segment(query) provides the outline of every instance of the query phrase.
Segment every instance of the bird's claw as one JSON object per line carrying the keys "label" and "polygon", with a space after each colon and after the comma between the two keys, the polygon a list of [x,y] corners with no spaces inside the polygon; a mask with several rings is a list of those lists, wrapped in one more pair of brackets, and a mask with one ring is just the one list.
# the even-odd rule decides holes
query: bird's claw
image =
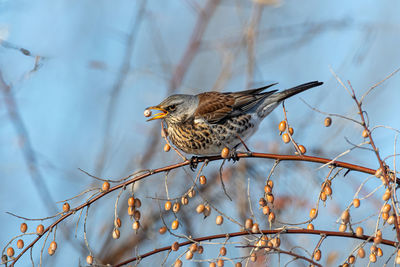
{"label": "bird's claw", "polygon": [[193,172],[197,169],[198,163],[198,157],[196,156],[192,156],[190,160],[190,168]]}
{"label": "bird's claw", "polygon": [[230,155],[229,160],[232,159],[233,163],[238,162],[240,158],[238,156],[238,152],[234,149],[230,151]]}
{"label": "bird's claw", "polygon": [[251,151],[241,152],[234,149],[234,151],[233,149],[230,153],[229,161],[231,158],[233,161],[233,163],[238,162],[240,159],[241,158],[237,155],[240,153],[244,154],[249,157],[251,157],[253,153]]}

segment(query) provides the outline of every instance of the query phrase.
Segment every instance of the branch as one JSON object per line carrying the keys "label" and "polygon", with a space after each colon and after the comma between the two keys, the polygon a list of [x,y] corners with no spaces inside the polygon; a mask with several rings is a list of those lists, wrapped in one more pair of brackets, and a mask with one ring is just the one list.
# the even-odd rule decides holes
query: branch
{"label": "branch", "polygon": [[[279,229],[277,230],[262,230],[259,232],[265,235],[272,234],[307,234],[320,235],[331,236],[352,238],[356,239],[365,240],[372,243],[374,238],[371,236],[364,235],[359,237],[351,233],[331,231],[316,230],[300,229],[287,229],[283,230]],[[246,231],[239,232],[227,233],[202,237],[198,238],[193,238],[193,241],[187,241],[179,243],[179,247],[186,246],[191,244],[195,242],[200,242],[210,240],[225,238],[230,237],[234,237],[248,235],[255,235]],[[163,251],[167,251],[171,249],[171,246],[165,246],[135,257],[126,260],[113,266],[118,267],[145,258]],[[389,240],[383,239],[381,243],[389,246],[396,247],[397,243]]]}
{"label": "branch", "polygon": [[[45,229],[44,234],[61,222],[78,211],[90,205],[104,196],[118,189],[124,188],[128,185],[136,182],[154,174],[164,172],[190,165],[192,163],[189,159],[183,162],[148,171],[139,175],[132,174],[122,179],[127,181],[125,181],[113,187],[106,191],[100,193],[84,203],[66,213]],[[376,170],[361,166],[339,161],[334,161],[325,158],[301,155],[285,155],[262,153],[255,152],[251,153],[239,153],[235,156],[238,158],[261,158],[272,159],[282,161],[299,161],[320,163],[325,164],[329,164],[336,167],[342,167],[347,169],[370,174],[375,174]],[[17,256],[16,256],[11,265],[12,266],[17,262],[22,255],[36,243],[40,240],[43,235],[41,235],[34,240]],[[222,156],[210,156],[208,157],[200,157],[194,159],[194,163],[198,163],[206,161],[211,161],[222,160]],[[126,179],[132,178],[129,180]]]}

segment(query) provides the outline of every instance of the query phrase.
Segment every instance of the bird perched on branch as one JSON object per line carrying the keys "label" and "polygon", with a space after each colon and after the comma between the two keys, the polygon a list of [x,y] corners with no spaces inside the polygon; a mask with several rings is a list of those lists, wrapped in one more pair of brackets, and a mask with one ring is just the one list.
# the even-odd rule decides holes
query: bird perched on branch
{"label": "bird perched on branch", "polygon": [[168,136],[171,142],[178,148],[186,153],[200,156],[220,154],[223,148],[235,149],[245,140],[254,134],[260,123],[272,110],[278,106],[280,102],[292,96],[311,88],[322,85],[323,82],[313,81],[279,92],[275,90],[264,92],[263,91],[277,84],[272,84],[256,89],[247,90],[238,92],[228,92],[224,93],[216,92],[207,92],[196,95],[191,95],[181,94],[171,95],[156,106],[149,107],[145,110],[156,110],[161,111],[147,121],[162,119],[166,122]]}

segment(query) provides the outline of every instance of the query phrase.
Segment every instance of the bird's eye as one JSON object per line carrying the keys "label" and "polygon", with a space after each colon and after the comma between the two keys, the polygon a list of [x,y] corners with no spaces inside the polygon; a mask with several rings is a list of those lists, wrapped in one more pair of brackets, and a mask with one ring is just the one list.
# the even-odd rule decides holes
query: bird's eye
{"label": "bird's eye", "polygon": [[176,109],[176,105],[175,104],[168,107],[169,112],[170,111],[174,111]]}

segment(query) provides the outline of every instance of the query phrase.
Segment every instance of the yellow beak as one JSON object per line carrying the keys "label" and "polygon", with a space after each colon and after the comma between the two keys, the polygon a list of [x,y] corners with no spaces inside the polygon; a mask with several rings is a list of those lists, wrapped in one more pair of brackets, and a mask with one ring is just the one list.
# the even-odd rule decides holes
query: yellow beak
{"label": "yellow beak", "polygon": [[152,118],[151,118],[146,121],[151,121],[153,120],[165,118],[164,117],[169,114],[168,113],[167,110],[164,109],[156,106],[152,106],[154,107],[150,107],[146,109],[150,109],[162,111],[163,112],[155,114]]}

